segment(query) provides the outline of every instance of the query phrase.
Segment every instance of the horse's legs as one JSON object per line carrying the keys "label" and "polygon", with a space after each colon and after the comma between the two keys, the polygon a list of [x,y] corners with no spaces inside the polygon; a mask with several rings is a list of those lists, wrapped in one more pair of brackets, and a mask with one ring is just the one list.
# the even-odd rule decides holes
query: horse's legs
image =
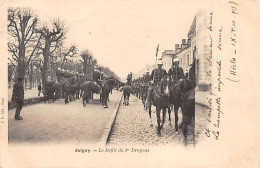
{"label": "horse's legs", "polygon": [[68,100],[69,96],[68,98],[69,95],[66,91],[65,94],[65,103],[66,105],[69,101]]}
{"label": "horse's legs", "polygon": [[183,125],[182,129],[183,128],[184,142],[185,146],[187,145],[187,124],[185,123],[183,123],[182,127]]}
{"label": "horse's legs", "polygon": [[149,112],[150,122],[150,127],[153,127],[152,119],[151,114],[151,106],[148,107],[149,111],[148,114]]}
{"label": "horse's legs", "polygon": [[179,106],[174,106],[175,120],[175,128],[177,132],[178,130],[178,112]]}
{"label": "horse's legs", "polygon": [[46,103],[47,96],[45,92],[44,97],[44,103]]}
{"label": "horse's legs", "polygon": [[165,122],[166,114],[166,108],[163,108],[162,110],[163,114],[163,118],[161,128],[162,130]]}
{"label": "horse's legs", "polygon": [[84,96],[82,99],[83,105],[83,107],[86,107],[86,104]]}
{"label": "horse's legs", "polygon": [[127,105],[129,105],[129,96],[127,96]]}
{"label": "horse's legs", "polygon": [[109,107],[107,105],[107,101],[108,95],[107,94],[103,94],[102,96],[103,106],[105,108]]}
{"label": "horse's legs", "polygon": [[171,108],[169,106],[168,108],[169,120],[171,126]]}
{"label": "horse's legs", "polygon": [[73,101],[77,100],[76,99],[76,98],[75,95],[76,97],[76,92],[73,92]]}
{"label": "horse's legs", "polygon": [[161,135],[161,128],[160,124],[161,120],[160,115],[160,110],[162,110],[158,107],[156,107],[157,123],[158,127],[157,129],[157,133],[160,137]]}

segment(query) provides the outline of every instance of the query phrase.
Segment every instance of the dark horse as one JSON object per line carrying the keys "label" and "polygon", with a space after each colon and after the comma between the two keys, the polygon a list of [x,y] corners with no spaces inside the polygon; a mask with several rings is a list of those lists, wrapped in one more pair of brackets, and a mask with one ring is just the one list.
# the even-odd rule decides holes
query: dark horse
{"label": "dark horse", "polygon": [[170,101],[168,102],[174,106],[175,122],[175,128],[177,132],[178,130],[178,111],[181,106],[182,114],[183,118],[180,127],[183,131],[185,142],[186,144],[187,136],[187,127],[194,121],[195,115],[195,89],[194,91],[195,85],[195,63],[193,63],[193,64],[189,71],[189,78],[181,79],[178,83],[174,85],[172,84],[170,87]]}
{"label": "dark horse", "polygon": [[[161,129],[162,129],[165,122],[166,113],[166,109],[168,109],[169,110],[168,112],[170,113],[169,106],[170,90],[169,92],[170,84],[168,78],[164,80],[158,85],[153,88],[153,92],[151,98],[152,103],[156,108],[157,122],[158,126],[157,129],[157,133],[160,137],[161,133]],[[149,114],[150,118],[151,119],[151,105],[148,106],[149,110]],[[161,121],[160,113],[162,109],[163,117],[162,124]],[[153,87],[149,87],[150,90]],[[152,126],[152,121],[151,121],[151,125],[149,126]]]}
{"label": "dark horse", "polygon": [[130,94],[133,94],[134,93],[132,87],[130,85],[126,85],[124,86],[119,90],[122,91],[123,91],[124,100],[123,104],[126,106],[129,105],[129,100]]}
{"label": "dark horse", "polygon": [[49,100],[53,100],[53,102],[57,100],[59,95],[60,95],[60,91],[61,87],[60,83],[58,81],[52,80],[53,81],[49,81],[46,83],[44,99],[44,100],[46,104],[46,100],[51,101]]}
{"label": "dark horse", "polygon": [[178,123],[178,111],[181,106],[182,108],[183,99],[186,93],[192,89],[193,89],[193,85],[191,81],[188,79],[186,78],[179,81],[179,82],[175,84],[171,84],[170,89],[170,94],[169,103],[174,106],[175,122],[175,128],[177,132],[179,130]]}
{"label": "dark horse", "polygon": [[102,81],[102,94],[101,92],[102,103],[104,107],[104,108],[108,108],[107,103],[109,96],[109,94],[113,88],[115,81],[114,77],[111,76],[111,77],[104,78]]}
{"label": "dark horse", "polygon": [[86,103],[88,103],[90,98],[91,98],[92,93],[96,93],[101,94],[101,88],[96,82],[90,81],[85,81],[85,82],[81,84],[81,89],[83,93],[82,97],[83,101],[83,107],[87,106],[86,105]]}

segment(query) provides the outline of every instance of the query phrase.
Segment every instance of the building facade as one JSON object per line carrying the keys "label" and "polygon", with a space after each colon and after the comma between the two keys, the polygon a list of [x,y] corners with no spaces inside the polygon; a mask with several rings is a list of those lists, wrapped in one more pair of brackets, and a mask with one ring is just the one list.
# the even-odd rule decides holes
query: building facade
{"label": "building facade", "polygon": [[165,69],[168,73],[169,69],[172,67],[172,60],[174,56],[174,51],[172,50],[166,50],[162,53],[162,57],[161,57],[163,64],[163,69]]}
{"label": "building facade", "polygon": [[173,56],[173,61],[179,61],[179,66],[183,68],[184,73],[188,76],[189,69],[190,69],[193,62],[197,62],[195,63],[196,81],[197,89],[199,90],[206,91],[209,89],[209,85],[211,81],[211,78],[207,73],[209,65],[207,65],[207,59],[210,55],[210,35],[209,31],[206,26],[208,22],[209,18],[208,16],[209,12],[205,11],[199,11],[194,18],[191,26],[189,30],[187,35],[187,39],[182,39],[182,40],[181,44],[175,44],[175,48],[174,50],[175,54]]}

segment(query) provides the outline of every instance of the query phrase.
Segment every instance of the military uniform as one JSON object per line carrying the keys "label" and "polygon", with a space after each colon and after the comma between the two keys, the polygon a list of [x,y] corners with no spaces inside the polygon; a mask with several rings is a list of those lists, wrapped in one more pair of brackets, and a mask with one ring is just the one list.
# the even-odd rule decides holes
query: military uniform
{"label": "military uniform", "polygon": [[162,78],[167,75],[167,74],[166,70],[157,68],[153,70],[151,74],[151,78],[154,82],[155,85],[158,85]]}
{"label": "military uniform", "polygon": [[168,74],[169,75],[171,80],[173,83],[177,83],[179,80],[184,78],[184,73],[182,68],[178,66],[176,66],[174,65],[173,67],[169,69]]}
{"label": "military uniform", "polygon": [[20,113],[22,109],[24,102],[24,89],[22,81],[18,81],[18,82],[14,84],[13,92],[12,97],[12,99],[11,100],[17,104],[17,107],[15,113],[14,119],[18,120],[22,120],[23,119],[20,115]]}
{"label": "military uniform", "polygon": [[130,73],[129,75],[128,73],[127,80],[127,84],[131,86],[132,80],[132,73]]}
{"label": "military uniform", "polygon": [[146,73],[142,78],[142,101],[144,104],[147,98],[147,93],[149,85],[148,87],[148,85],[150,78],[150,77],[149,73]]}
{"label": "military uniform", "polygon": [[[151,74],[151,80],[153,80],[154,84],[153,84],[154,86],[150,87],[149,88],[147,94],[147,99],[148,105],[151,105],[152,96],[155,85],[156,86],[159,85],[159,84],[163,78],[166,78],[164,77],[168,75],[167,74],[166,70],[165,70],[161,68],[157,68],[153,70]],[[161,64],[163,63],[159,63],[157,64]],[[162,87],[161,85],[160,87]]]}

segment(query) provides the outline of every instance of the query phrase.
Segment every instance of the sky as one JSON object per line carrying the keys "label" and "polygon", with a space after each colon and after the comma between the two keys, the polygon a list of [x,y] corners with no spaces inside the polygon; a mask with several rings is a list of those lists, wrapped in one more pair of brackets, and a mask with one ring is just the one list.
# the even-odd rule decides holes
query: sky
{"label": "sky", "polygon": [[63,19],[68,28],[68,32],[66,42],[67,45],[76,44],[80,52],[85,49],[89,50],[101,65],[108,67],[124,80],[129,72],[136,73],[148,64],[155,64],[156,46],[160,43],[159,57],[164,50],[173,50],[176,43],[181,43],[181,39],[187,38],[187,34],[189,30],[197,10],[199,6],[187,0],[169,0],[97,0],[65,0],[61,1],[57,0],[42,0],[28,1],[30,0],[14,1],[10,0],[10,4],[15,1],[15,6],[25,6],[30,7],[35,11],[42,22],[49,21],[54,18],[58,18]]}

